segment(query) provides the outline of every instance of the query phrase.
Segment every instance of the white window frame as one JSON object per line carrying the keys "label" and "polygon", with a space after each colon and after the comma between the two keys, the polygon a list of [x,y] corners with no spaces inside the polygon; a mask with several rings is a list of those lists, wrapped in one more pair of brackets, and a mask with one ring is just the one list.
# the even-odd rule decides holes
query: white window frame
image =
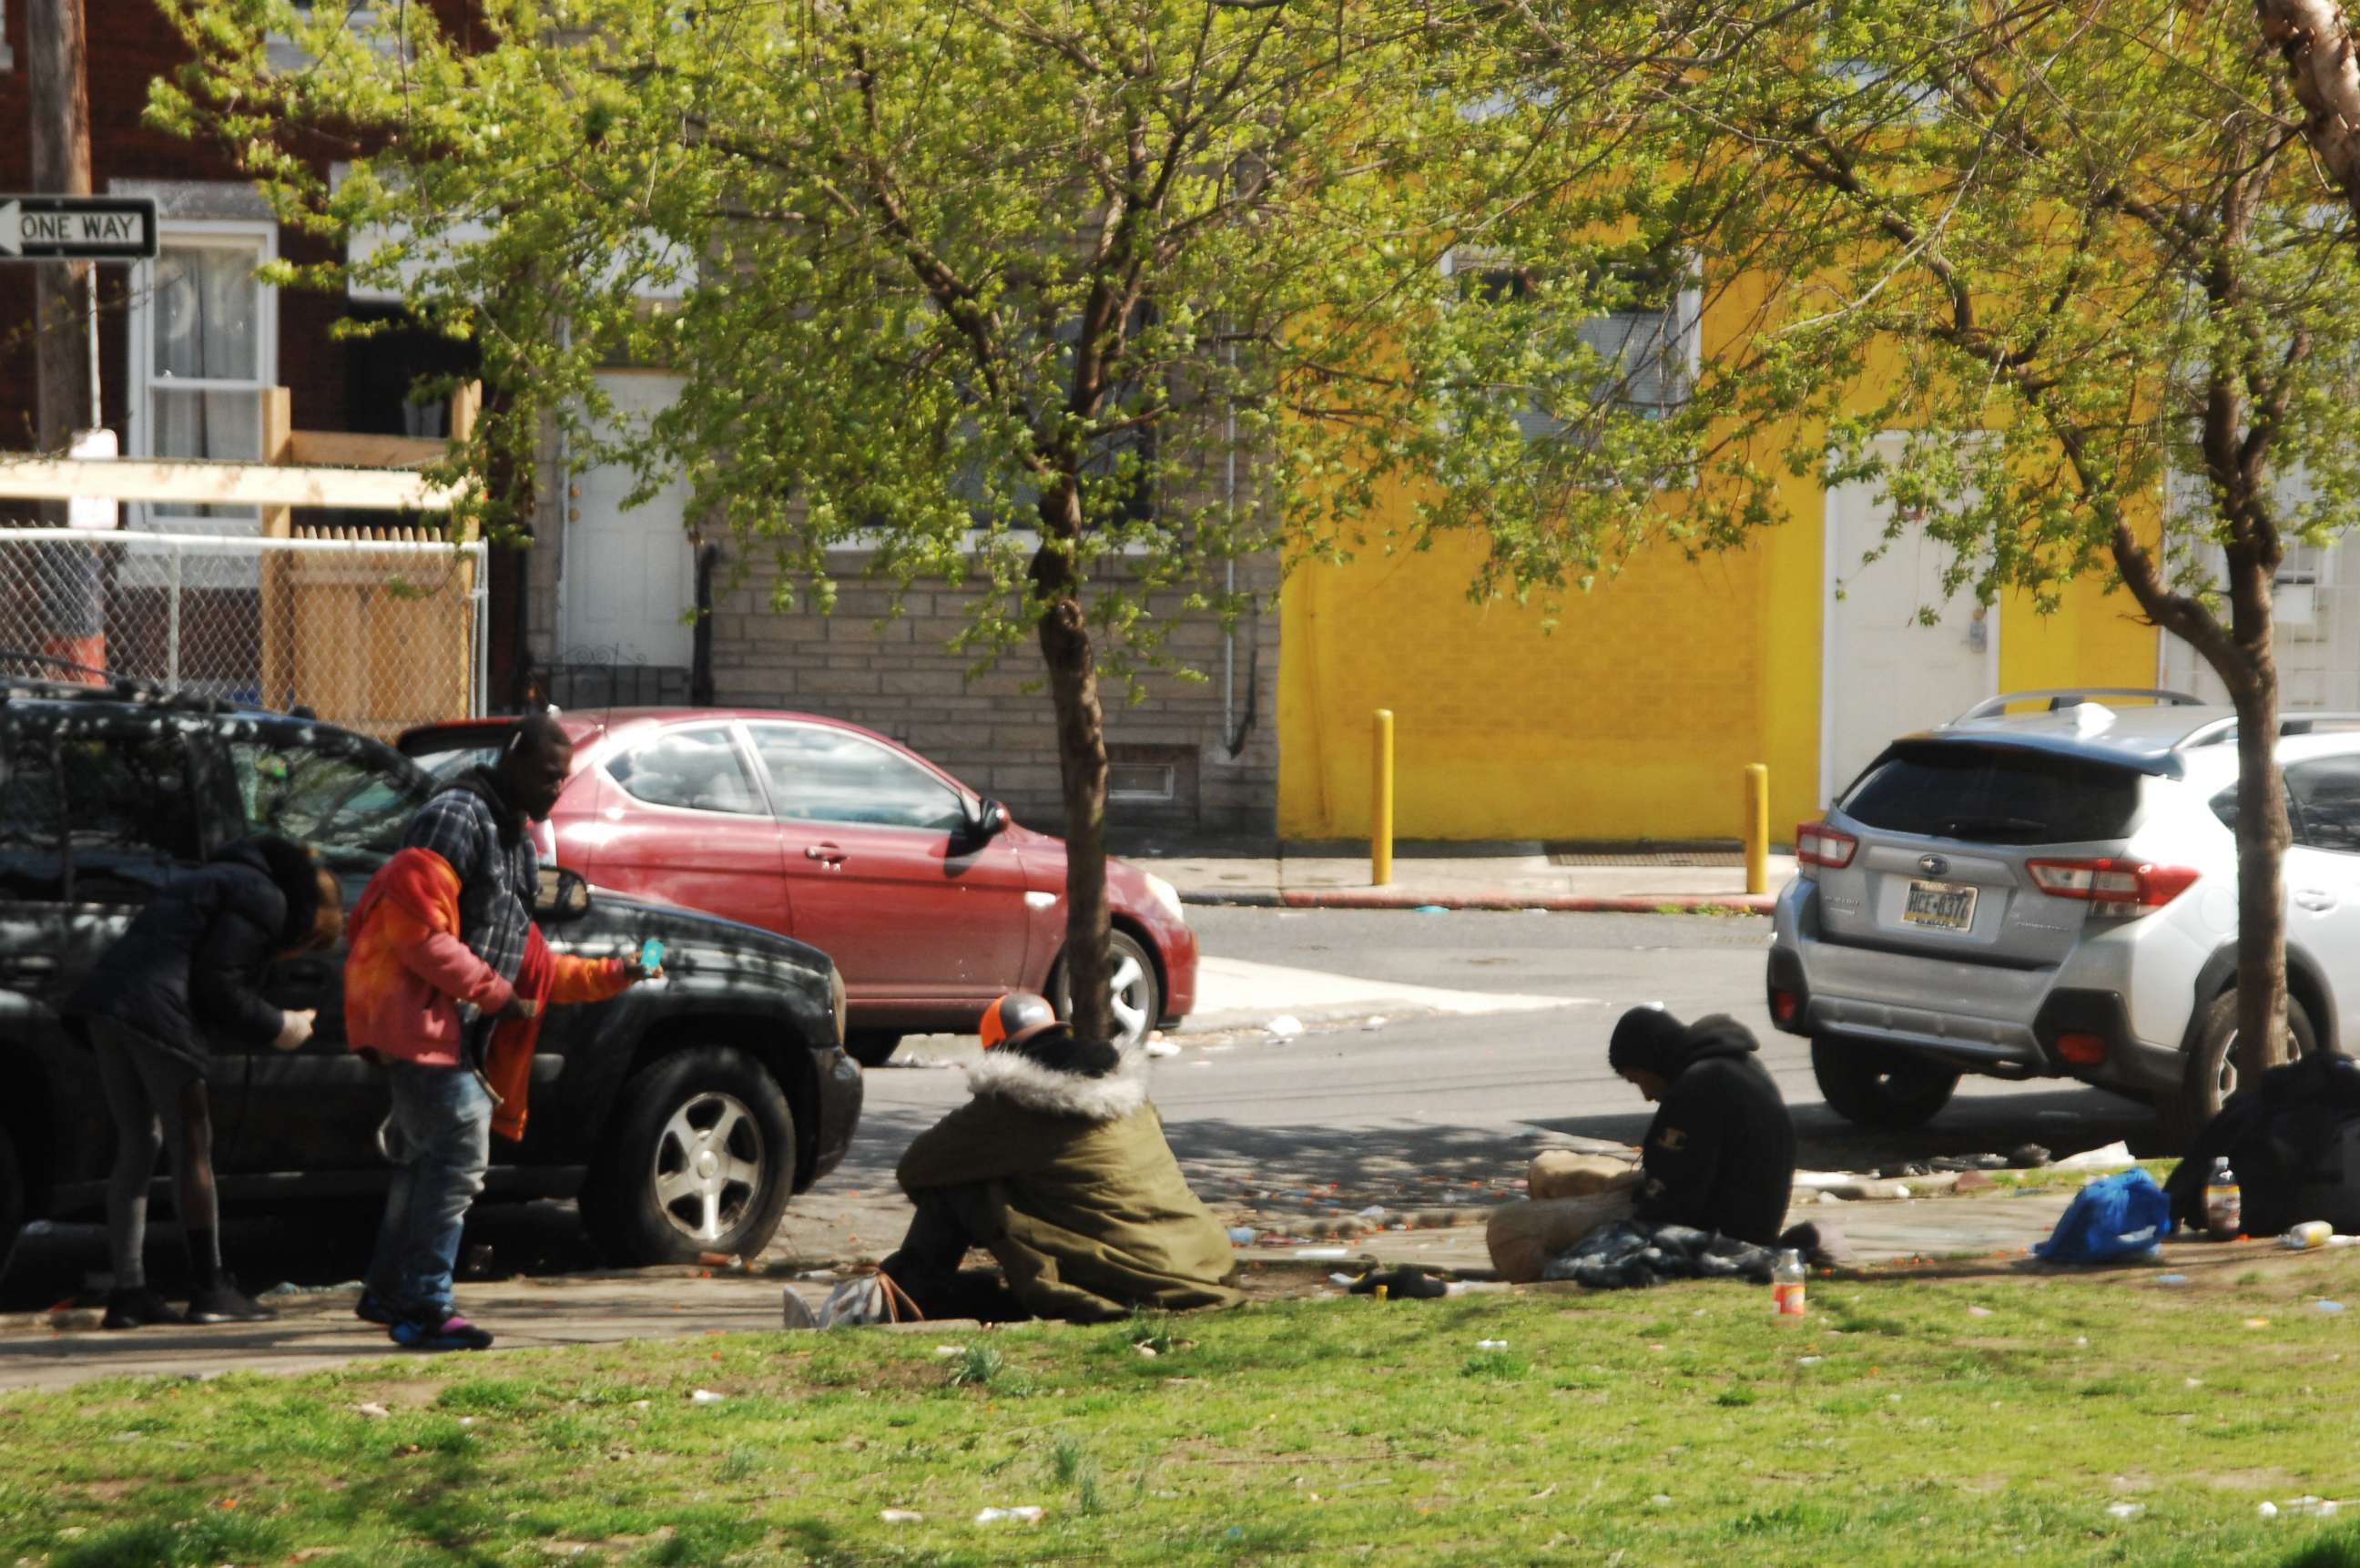
{"label": "white window frame", "polygon": [[[257,280],[256,378],[250,381],[210,378],[158,378],[154,370],[157,267],[153,258],[134,264],[129,317],[129,395],[126,415],[127,447],[134,457],[155,457],[156,426],[150,399],[160,385],[176,391],[253,392],[259,400],[278,382],[279,336],[278,290]],[[258,243],[257,270],[278,258],[278,225],[266,221],[217,219],[167,219],[159,224],[159,248],[247,248]],[[247,525],[236,517],[175,518],[150,502],[137,509],[136,527],[158,531],[244,532]],[[251,526],[258,532],[258,514]]]}
{"label": "white window frame", "polygon": [[6,0],[0,0],[0,71],[11,71],[14,66],[13,51],[5,40],[6,22]]}

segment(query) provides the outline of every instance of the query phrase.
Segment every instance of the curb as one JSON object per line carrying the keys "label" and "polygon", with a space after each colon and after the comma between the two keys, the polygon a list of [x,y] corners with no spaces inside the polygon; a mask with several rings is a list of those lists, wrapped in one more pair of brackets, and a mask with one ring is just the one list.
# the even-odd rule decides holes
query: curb
{"label": "curb", "polygon": [[1535,895],[1510,893],[1431,895],[1369,889],[1315,890],[1191,890],[1181,893],[1183,905],[1305,909],[1412,910],[1426,908],[1480,911],[1539,911],[1556,913],[1732,913],[1767,915],[1775,911],[1775,894]]}

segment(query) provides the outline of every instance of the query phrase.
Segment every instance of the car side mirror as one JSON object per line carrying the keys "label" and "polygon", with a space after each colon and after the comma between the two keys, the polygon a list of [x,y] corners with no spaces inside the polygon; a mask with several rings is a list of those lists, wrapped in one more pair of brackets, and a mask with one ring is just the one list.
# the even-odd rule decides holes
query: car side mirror
{"label": "car side mirror", "polygon": [[1007,829],[1012,824],[1012,817],[1005,805],[986,798],[968,807],[965,823],[954,842],[971,850],[979,848]]}
{"label": "car side mirror", "polygon": [[568,868],[551,866],[541,869],[535,905],[536,917],[544,920],[572,920],[588,912],[591,903],[589,884],[582,874]]}

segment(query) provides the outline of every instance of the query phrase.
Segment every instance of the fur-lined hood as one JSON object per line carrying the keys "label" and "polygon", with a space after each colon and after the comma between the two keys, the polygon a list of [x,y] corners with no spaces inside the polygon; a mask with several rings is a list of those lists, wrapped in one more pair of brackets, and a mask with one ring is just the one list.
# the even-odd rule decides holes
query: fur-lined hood
{"label": "fur-lined hood", "polygon": [[1069,1115],[1098,1123],[1116,1121],[1148,1103],[1144,1054],[1124,1051],[1111,1069],[1101,1074],[1059,1069],[1020,1050],[1001,1047],[989,1050],[968,1071],[968,1091],[978,1098],[995,1097],[1029,1110],[1052,1114]]}

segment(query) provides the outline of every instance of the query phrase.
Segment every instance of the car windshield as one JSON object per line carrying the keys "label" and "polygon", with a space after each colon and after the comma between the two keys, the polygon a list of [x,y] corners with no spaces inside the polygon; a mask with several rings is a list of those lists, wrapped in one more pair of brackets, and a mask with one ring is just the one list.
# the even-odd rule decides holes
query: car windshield
{"label": "car windshield", "polygon": [[393,754],[353,739],[306,744],[291,739],[234,741],[229,749],[245,821],[250,831],[280,835],[311,845],[335,869],[371,869],[399,850],[407,824],[432,792],[433,781]]}
{"label": "car windshield", "polygon": [[2139,805],[2139,773],[2118,765],[2028,750],[1942,742],[1918,742],[1896,745],[1867,772],[1840,805],[1846,816],[1869,828],[1927,837],[2001,845],[2077,844],[2126,837]]}

